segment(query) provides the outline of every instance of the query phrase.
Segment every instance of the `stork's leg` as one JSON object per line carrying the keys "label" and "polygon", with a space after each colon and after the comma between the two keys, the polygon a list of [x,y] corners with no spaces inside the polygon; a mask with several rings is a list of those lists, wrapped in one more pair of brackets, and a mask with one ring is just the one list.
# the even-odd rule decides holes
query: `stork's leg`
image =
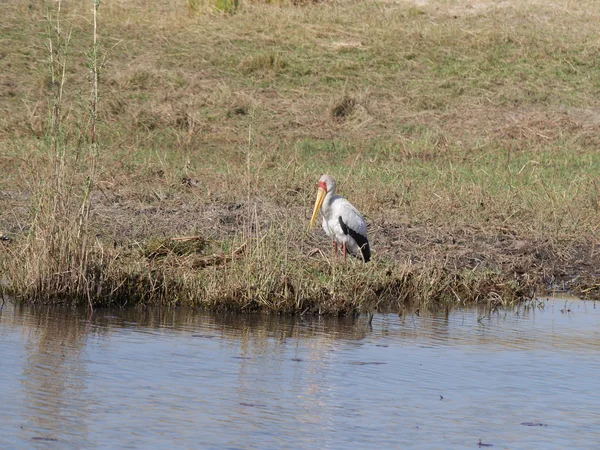
{"label": "stork's leg", "polygon": [[333,241],[334,251],[334,257],[337,262],[338,257],[338,253],[337,242],[335,241]]}
{"label": "stork's leg", "polygon": [[346,263],[347,248],[347,244],[348,243],[344,242],[343,247],[343,251],[344,263]]}

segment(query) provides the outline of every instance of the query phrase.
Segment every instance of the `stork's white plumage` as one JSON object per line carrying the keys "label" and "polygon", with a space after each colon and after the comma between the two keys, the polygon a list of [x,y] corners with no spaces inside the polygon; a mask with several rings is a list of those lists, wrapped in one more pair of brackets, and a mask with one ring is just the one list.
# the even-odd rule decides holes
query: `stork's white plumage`
{"label": "stork's white plumage", "polygon": [[335,254],[337,258],[337,245],[341,244],[345,261],[347,251],[366,262],[370,260],[371,253],[367,233],[367,228],[365,220],[356,208],[347,200],[336,194],[336,181],[330,175],[324,175],[319,179],[317,197],[310,225],[311,229],[313,227],[320,209],[323,217],[322,225],[325,232],[333,241]]}

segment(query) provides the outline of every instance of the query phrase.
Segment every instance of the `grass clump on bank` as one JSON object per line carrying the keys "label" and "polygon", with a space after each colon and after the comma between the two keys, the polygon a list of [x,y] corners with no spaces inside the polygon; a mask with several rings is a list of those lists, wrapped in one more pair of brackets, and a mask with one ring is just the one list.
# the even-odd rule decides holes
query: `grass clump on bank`
{"label": "grass clump on bank", "polygon": [[96,15],[100,0],[92,0],[93,12],[92,47],[88,57],[89,64],[91,93],[88,108],[79,125],[78,136],[69,136],[70,131],[63,126],[65,102],[64,97],[71,40],[71,32],[63,27],[61,12],[62,2],[58,1],[55,9],[45,4],[48,92],[48,116],[46,129],[39,145],[45,157],[41,166],[32,167],[32,175],[27,181],[31,196],[31,219],[27,235],[22,237],[19,248],[7,248],[10,257],[9,289],[16,293],[22,292],[31,299],[68,298],[80,298],[86,295],[91,307],[90,288],[90,239],[89,221],[92,191],[94,186],[97,154],[98,53],[96,27]]}
{"label": "grass clump on bank", "polygon": [[[100,7],[100,39],[104,46],[96,143],[91,137],[91,91],[89,7],[62,4],[61,38],[69,43],[60,98],[60,115],[53,114],[58,83],[38,62],[47,58],[44,10],[9,1],[2,6],[8,33],[0,45],[7,62],[0,101],[1,181],[0,231],[10,238],[0,257],[4,290],[30,300],[102,303],[186,304],[255,311],[347,313],[387,306],[397,309],[406,301],[433,302],[514,301],[549,288],[569,289],[595,299],[599,296],[597,238],[600,210],[597,95],[599,89],[595,25],[600,18],[588,1],[569,6],[570,15],[561,15],[560,3],[441,3],[327,2],[304,6],[240,3],[233,15],[191,14],[185,5],[139,0],[125,4],[105,3]],[[335,265],[330,259],[330,244],[321,234],[305,232],[317,178],[324,172],[337,177],[340,191],[368,217],[375,264]],[[9,50],[33,39],[38,45],[19,54]]]}

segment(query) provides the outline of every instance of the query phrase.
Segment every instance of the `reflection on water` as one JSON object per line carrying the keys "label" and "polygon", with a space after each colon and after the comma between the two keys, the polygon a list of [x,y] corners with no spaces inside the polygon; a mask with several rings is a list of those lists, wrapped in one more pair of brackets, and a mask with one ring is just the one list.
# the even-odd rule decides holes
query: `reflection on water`
{"label": "reflection on water", "polygon": [[3,367],[0,388],[0,448],[8,448],[328,448],[478,448],[479,442],[499,448],[596,448],[600,431],[600,399],[597,393],[600,365],[600,306],[593,302],[546,300],[538,306],[486,316],[485,309],[455,309],[404,315],[376,315],[371,327],[362,318],[285,318],[273,316],[216,315],[186,310],[159,310],[137,309],[89,311],[5,304],[0,314],[0,359]]}

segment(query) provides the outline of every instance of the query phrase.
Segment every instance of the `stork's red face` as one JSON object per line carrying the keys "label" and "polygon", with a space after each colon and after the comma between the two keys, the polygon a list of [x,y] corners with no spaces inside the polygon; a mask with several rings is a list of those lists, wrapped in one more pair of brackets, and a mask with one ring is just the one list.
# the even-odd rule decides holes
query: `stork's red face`
{"label": "stork's red face", "polygon": [[319,181],[318,185],[319,186],[317,187],[322,189],[327,193],[328,191],[326,183],[323,181]]}

